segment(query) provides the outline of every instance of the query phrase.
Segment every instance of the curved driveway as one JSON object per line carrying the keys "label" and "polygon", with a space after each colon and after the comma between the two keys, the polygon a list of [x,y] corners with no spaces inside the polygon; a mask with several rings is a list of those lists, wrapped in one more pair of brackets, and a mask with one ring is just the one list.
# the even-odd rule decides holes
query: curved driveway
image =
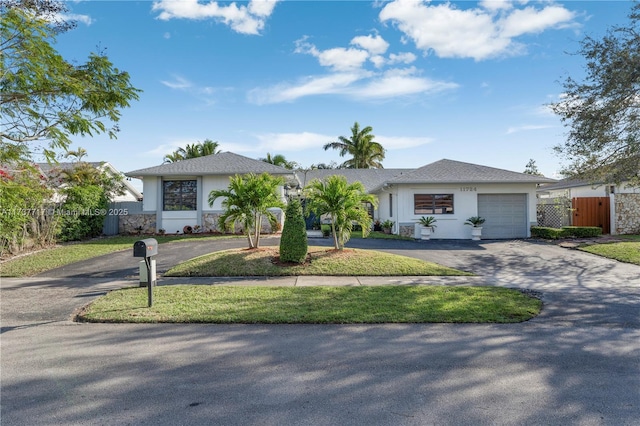
{"label": "curved driveway", "polygon": [[[1,280],[1,424],[6,425],[38,424],[269,425],[425,425],[513,425],[637,425],[640,412],[640,268],[549,244],[524,241],[414,241],[352,240],[349,246],[373,248],[432,261],[478,274],[472,278],[358,278],[358,284],[413,283],[499,285],[540,291],[544,302],[543,314],[527,323],[507,325],[415,324],[393,325],[187,325],[77,324],[69,320],[73,311],[109,289],[136,284],[137,262],[127,251],[76,264],[27,279]],[[212,242],[161,244],[157,267],[160,274],[177,262],[211,251]],[[245,246],[243,240],[215,242],[215,249]],[[310,244],[330,244],[329,240],[310,240]],[[279,240],[269,237],[264,244],[276,244]],[[178,281],[161,278],[160,284]]]}

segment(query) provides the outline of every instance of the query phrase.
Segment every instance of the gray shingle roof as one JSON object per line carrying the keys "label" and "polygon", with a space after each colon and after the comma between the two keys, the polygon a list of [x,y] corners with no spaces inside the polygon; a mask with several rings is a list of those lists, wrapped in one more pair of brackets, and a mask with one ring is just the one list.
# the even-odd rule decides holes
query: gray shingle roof
{"label": "gray shingle roof", "polygon": [[212,175],[229,175],[253,173],[260,174],[266,172],[275,175],[282,175],[293,174],[293,171],[258,160],[253,159],[229,152],[222,152],[217,154],[180,161],[132,171],[125,173],[126,176],[134,177],[155,176],[189,176]]}
{"label": "gray shingle roof", "polygon": [[305,186],[314,179],[319,179],[321,180],[333,175],[337,175],[344,176],[349,184],[359,181],[364,185],[366,191],[368,192],[380,186],[385,182],[397,176],[410,172],[415,169],[314,169],[307,171],[297,171],[296,174],[302,186]]}
{"label": "gray shingle roof", "polygon": [[387,182],[391,184],[410,183],[470,183],[474,182],[491,183],[546,183],[555,182],[555,180],[543,177],[501,169],[445,159],[443,159],[395,177]]}

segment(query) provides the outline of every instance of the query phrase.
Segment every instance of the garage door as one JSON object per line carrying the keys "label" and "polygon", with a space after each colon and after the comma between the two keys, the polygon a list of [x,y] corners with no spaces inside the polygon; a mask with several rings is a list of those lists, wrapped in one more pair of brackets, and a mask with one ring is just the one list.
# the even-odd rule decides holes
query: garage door
{"label": "garage door", "polygon": [[527,194],[478,194],[478,215],[486,219],[483,225],[482,234],[482,239],[497,239],[526,238],[528,233],[527,210]]}

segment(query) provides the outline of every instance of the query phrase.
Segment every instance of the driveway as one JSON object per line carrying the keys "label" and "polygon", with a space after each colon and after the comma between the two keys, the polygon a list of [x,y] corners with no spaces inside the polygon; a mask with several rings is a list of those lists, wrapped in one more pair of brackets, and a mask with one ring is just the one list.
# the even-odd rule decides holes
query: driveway
{"label": "driveway", "polygon": [[[542,315],[526,323],[506,325],[438,324],[373,325],[184,325],[78,324],[70,321],[71,312],[109,289],[136,284],[137,265],[130,252],[112,254],[27,279],[1,280],[1,424],[6,425],[132,424],[311,425],[359,424],[392,425],[524,425],[528,424],[639,425],[640,408],[640,268],[553,245],[521,241],[493,241],[474,242],[352,240],[349,246],[374,248],[428,260],[476,273],[478,277],[449,280],[423,277],[391,278],[358,277],[362,284],[433,282],[437,284],[476,284],[525,288],[541,292],[545,304]],[[182,260],[212,251],[211,242],[160,245],[159,272]],[[213,249],[245,246],[243,241],[220,241]],[[328,244],[327,240],[310,240],[310,244]]]}

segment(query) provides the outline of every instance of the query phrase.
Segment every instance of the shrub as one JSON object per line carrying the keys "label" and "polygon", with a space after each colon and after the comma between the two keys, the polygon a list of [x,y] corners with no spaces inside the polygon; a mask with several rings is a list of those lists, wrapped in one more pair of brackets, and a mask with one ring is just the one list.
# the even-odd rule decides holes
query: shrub
{"label": "shrub", "polygon": [[598,227],[576,226],[564,226],[562,229],[565,235],[565,236],[569,236],[579,238],[586,238],[597,237],[602,235],[602,228]]}
{"label": "shrub", "polygon": [[95,237],[101,235],[108,205],[108,199],[104,189],[97,185],[87,185],[83,186],[72,186],[65,188],[63,192],[66,198],[60,209],[61,213],[61,224],[59,238],[62,241],[82,240],[82,239]]}
{"label": "shrub", "polygon": [[535,238],[552,239],[556,239],[564,237],[564,233],[563,229],[558,228],[535,226],[531,227],[531,236]]}
{"label": "shrub", "polygon": [[286,262],[303,263],[307,257],[308,246],[305,222],[303,216],[301,204],[298,200],[291,200],[288,205],[285,214],[285,219],[280,242],[280,260]]}
{"label": "shrub", "polygon": [[533,237],[547,239],[555,239],[571,237],[578,238],[587,238],[602,236],[602,230],[600,227],[572,226],[567,226],[560,228],[533,226],[531,229],[531,236]]}

